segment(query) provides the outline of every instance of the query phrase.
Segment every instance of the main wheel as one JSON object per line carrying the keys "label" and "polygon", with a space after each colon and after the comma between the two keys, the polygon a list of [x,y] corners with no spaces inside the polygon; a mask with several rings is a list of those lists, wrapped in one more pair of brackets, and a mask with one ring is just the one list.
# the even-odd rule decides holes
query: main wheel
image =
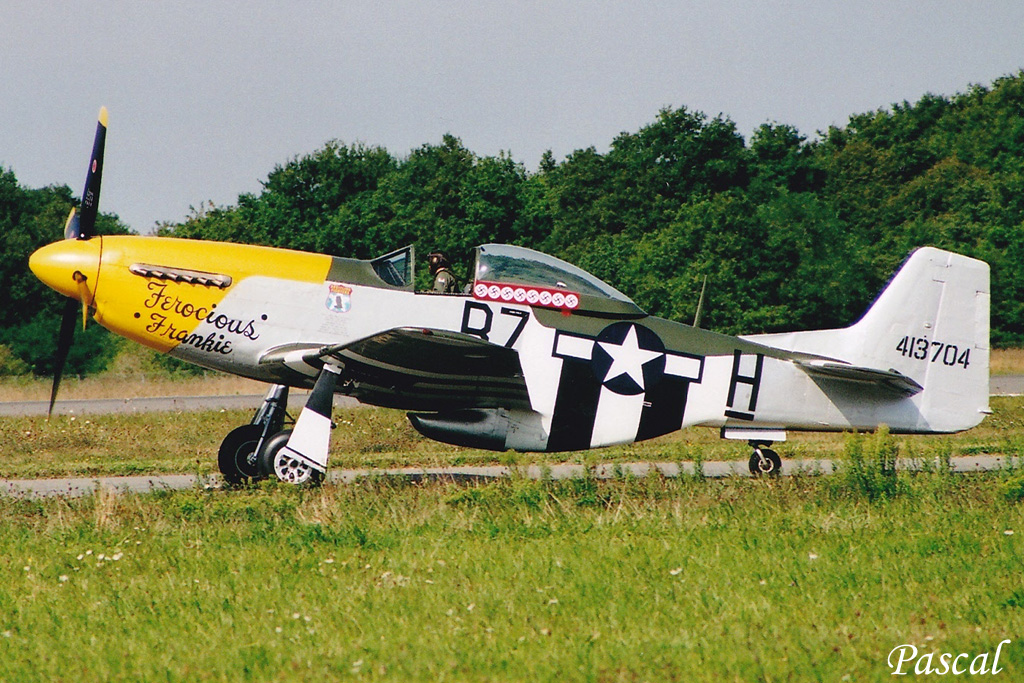
{"label": "main wheel", "polygon": [[260,478],[256,455],[256,450],[263,432],[263,426],[254,424],[247,424],[230,431],[220,445],[218,456],[218,463],[219,469],[228,484],[237,485]]}
{"label": "main wheel", "polygon": [[749,469],[752,475],[756,477],[763,476],[778,476],[781,471],[781,459],[775,451],[767,448],[759,448],[754,451],[749,460]]}
{"label": "main wheel", "polygon": [[315,486],[323,482],[324,474],[284,451],[293,430],[288,429],[277,433],[267,439],[257,455],[257,461],[260,472],[264,476],[276,476],[280,481],[298,485],[309,483]]}

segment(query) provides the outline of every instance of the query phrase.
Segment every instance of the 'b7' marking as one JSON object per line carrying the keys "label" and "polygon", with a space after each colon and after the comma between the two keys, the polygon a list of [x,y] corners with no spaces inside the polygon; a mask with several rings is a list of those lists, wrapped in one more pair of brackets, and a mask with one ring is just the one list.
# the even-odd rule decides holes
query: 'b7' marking
{"label": "'b7' marking", "polygon": [[[474,301],[466,301],[463,314],[462,323],[460,331],[465,334],[476,336],[485,341],[491,341],[490,338],[494,321],[494,313],[490,306]],[[503,345],[507,348],[511,348],[522,333],[529,319],[529,312],[522,310],[503,306],[500,310],[500,315],[519,319],[515,327]]]}

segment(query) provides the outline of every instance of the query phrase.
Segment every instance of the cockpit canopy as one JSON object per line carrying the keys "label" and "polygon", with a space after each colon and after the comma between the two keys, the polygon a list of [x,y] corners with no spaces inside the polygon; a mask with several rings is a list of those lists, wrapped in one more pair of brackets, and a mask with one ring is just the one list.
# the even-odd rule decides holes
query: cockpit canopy
{"label": "cockpit canopy", "polygon": [[476,298],[532,305],[581,313],[596,313],[627,317],[636,317],[646,315],[627,296],[585,271],[562,260],[528,248],[510,245],[488,244],[477,247],[477,253],[473,294]]}

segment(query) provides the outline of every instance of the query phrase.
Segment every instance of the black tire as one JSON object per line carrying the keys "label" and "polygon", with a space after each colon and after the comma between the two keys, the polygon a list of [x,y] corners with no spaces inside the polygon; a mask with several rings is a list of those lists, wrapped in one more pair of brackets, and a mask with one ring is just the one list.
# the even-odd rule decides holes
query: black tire
{"label": "black tire", "polygon": [[755,477],[766,476],[777,477],[781,472],[781,459],[775,451],[767,448],[760,448],[760,455],[757,449],[752,454],[749,461],[749,471]]}
{"label": "black tire", "polygon": [[256,455],[256,450],[263,432],[262,425],[249,424],[241,426],[229,432],[221,444],[218,455],[218,465],[221,473],[228,484],[233,485],[240,485],[252,480],[256,480],[260,478]]}
{"label": "black tire", "polygon": [[324,479],[324,473],[314,469],[280,452],[286,446],[293,430],[289,429],[279,432],[267,438],[257,455],[257,463],[262,477],[274,477],[283,482],[296,485],[308,484],[314,486],[321,484]]}

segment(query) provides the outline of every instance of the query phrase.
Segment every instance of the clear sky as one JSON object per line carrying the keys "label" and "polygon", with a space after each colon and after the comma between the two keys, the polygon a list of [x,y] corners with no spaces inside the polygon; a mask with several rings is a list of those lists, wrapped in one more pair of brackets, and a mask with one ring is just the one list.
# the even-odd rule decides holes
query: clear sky
{"label": "clear sky", "polygon": [[256,192],[274,166],[313,151],[332,139],[383,146],[399,157],[450,132],[480,156],[506,151],[532,171],[547,148],[558,158],[590,145],[603,152],[617,134],[651,123],[660,108],[681,106],[733,119],[745,137],[765,121],[792,124],[809,137],[831,125],[844,125],[850,115],[917,99],[926,92],[949,95],[1024,69],[1024,3],[902,0],[679,2],[512,0],[429,1],[207,0],[196,2],[11,0],[0,13],[0,166],[12,169],[25,187],[64,184],[81,193],[99,106],[106,105],[111,115],[100,210],[116,213],[136,231],[149,232],[157,221],[179,221],[203,201],[233,205],[241,192]]}

